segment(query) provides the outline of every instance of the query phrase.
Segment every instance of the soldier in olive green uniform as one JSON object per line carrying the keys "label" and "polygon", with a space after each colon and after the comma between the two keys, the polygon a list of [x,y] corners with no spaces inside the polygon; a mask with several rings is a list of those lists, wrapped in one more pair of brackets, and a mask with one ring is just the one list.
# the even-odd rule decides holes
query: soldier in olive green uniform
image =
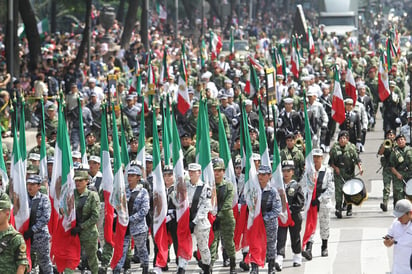
{"label": "soldier in olive green uniform", "polygon": [[[394,148],[394,141],[395,135],[393,130],[388,130],[386,134],[386,140],[381,145],[378,151],[378,155],[382,156],[380,159],[382,171],[383,179],[383,201],[380,205],[380,207],[385,213],[387,210],[387,206],[391,187],[391,183],[393,179],[393,175],[390,167],[389,166],[390,155]],[[391,140],[391,144],[386,144],[387,140]]]}
{"label": "soldier in olive green uniform", "polygon": [[[37,145],[31,149],[28,153],[28,155],[32,154],[33,153],[40,154],[41,140],[41,132],[38,132],[36,135],[36,139]],[[47,156],[54,156],[54,148],[47,143],[46,144],[46,152]],[[3,151],[4,153],[4,149],[3,147]]]}
{"label": "soldier in olive green uniform", "polygon": [[88,191],[87,186],[89,177],[88,170],[82,169],[77,169],[75,172],[74,178],[76,185],[76,190],[74,191],[76,210],[76,226],[71,231],[71,236],[79,235],[80,239],[82,254],[84,254],[87,259],[89,267],[93,274],[98,273],[99,270],[97,257],[98,241],[98,235],[97,224],[99,217],[100,201],[97,193],[93,191]]}
{"label": "soldier in olive green uniform", "polygon": [[[334,169],[335,192],[336,210],[335,214],[337,218],[342,218],[342,211],[343,193],[342,189],[345,182],[355,177],[355,167],[357,164],[361,176],[363,172],[361,165],[361,161],[357,151],[356,146],[349,142],[349,133],[346,131],[341,131],[338,136],[338,141],[333,146],[330,153],[329,165]],[[352,206],[350,203],[347,207],[347,216],[352,216]]]}
{"label": "soldier in olive green uniform", "polygon": [[58,118],[56,115],[57,108],[56,105],[53,104],[49,106],[47,110],[47,114],[45,118],[45,123],[46,135],[49,140],[52,139],[51,136],[54,131],[58,132],[57,131],[58,122]]}
{"label": "soldier in olive green uniform", "polygon": [[97,142],[96,144],[96,138],[94,133],[90,131],[87,135],[86,138],[86,153],[88,157],[93,156],[100,156],[100,146]]}
{"label": "soldier in olive green uniform", "polygon": [[412,166],[412,151],[410,147],[406,146],[406,140],[404,135],[400,134],[394,138],[397,144],[394,148],[390,155],[389,162],[389,166],[393,174],[393,200],[394,206],[397,201],[405,198],[404,187],[404,182],[407,182],[411,176]]}
{"label": "soldier in olive green uniform", "polygon": [[26,255],[26,245],[24,241],[23,236],[12,227],[9,223],[11,204],[9,197],[6,193],[0,192],[0,269],[1,273],[11,273],[24,274],[28,266],[28,261]]}
{"label": "soldier in olive green uniform", "polygon": [[116,120],[118,128],[119,133],[121,128],[122,122],[123,124],[123,128],[126,136],[126,140],[129,141],[133,136],[133,131],[128,119],[127,120],[127,116],[123,116],[123,119],[122,119],[120,107],[119,106],[115,106],[115,110]]}
{"label": "soldier in olive green uniform", "polygon": [[213,224],[214,238],[213,242],[210,248],[212,258],[211,265],[213,265],[217,258],[219,241],[222,239],[223,248],[230,260],[230,274],[236,274],[236,254],[233,236],[234,238],[235,221],[232,206],[234,193],[233,184],[225,180],[224,181],[225,167],[223,159],[219,158],[215,158],[213,161],[213,165],[215,177],[217,201],[217,213],[216,218]]}
{"label": "soldier in olive green uniform", "polygon": [[230,144],[231,136],[230,129],[226,116],[223,114],[218,112],[217,108],[219,104],[217,100],[213,100],[213,101],[210,108],[210,114],[209,119],[210,129],[212,132],[212,137],[215,141],[219,139],[219,114],[221,118],[224,126],[226,135],[229,142]]}
{"label": "soldier in olive green uniform", "polygon": [[304,156],[302,152],[295,144],[296,142],[294,134],[291,133],[286,136],[286,147],[280,151],[280,155],[281,159],[282,162],[286,160],[293,160],[295,168],[295,173],[294,171],[293,179],[299,182],[301,179],[303,174],[305,162],[305,160]]}
{"label": "soldier in olive green uniform", "polygon": [[183,132],[180,136],[182,149],[184,160],[184,168],[187,169],[187,168],[190,163],[194,163],[196,159],[196,151],[195,147],[191,145],[192,139],[191,135],[189,133],[185,132]]}

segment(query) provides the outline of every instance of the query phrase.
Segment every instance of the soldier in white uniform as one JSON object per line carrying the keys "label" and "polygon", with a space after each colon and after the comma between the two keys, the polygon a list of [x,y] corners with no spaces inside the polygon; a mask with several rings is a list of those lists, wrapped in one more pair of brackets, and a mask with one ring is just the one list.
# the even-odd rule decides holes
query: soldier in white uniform
{"label": "soldier in white uniform", "polygon": [[319,148],[320,146],[320,136],[322,131],[326,132],[327,127],[328,123],[329,120],[326,112],[323,106],[320,102],[317,101],[317,94],[315,90],[310,88],[306,95],[308,99],[309,102],[307,106],[308,110],[312,112],[318,125],[317,132],[315,132],[312,139],[314,148]]}
{"label": "soldier in white uniform", "polygon": [[[306,182],[305,187],[312,185],[312,187],[316,187],[316,198],[312,201],[312,197],[306,197],[307,201],[311,202],[311,207],[317,207],[320,229],[320,234],[322,241],[321,252],[321,256],[324,257],[328,256],[328,252],[327,247],[329,235],[330,211],[333,207],[332,200],[331,200],[335,190],[333,172],[328,166],[323,164],[323,151],[320,149],[313,149],[312,153],[314,162],[315,171],[316,185],[310,182]],[[306,245],[306,250],[302,251],[302,256],[308,260],[312,260],[312,248],[315,233],[313,233]],[[303,179],[306,181],[306,177]]]}
{"label": "soldier in white uniform", "polygon": [[360,118],[361,126],[361,139],[360,152],[364,152],[364,146],[366,138],[366,134],[368,127],[369,122],[368,117],[368,113],[367,115],[366,109],[364,104],[358,101],[357,101],[354,107],[354,111],[357,112],[358,112]]}
{"label": "soldier in white uniform", "polygon": [[[209,240],[209,234],[211,225],[208,219],[208,214],[212,209],[211,201],[212,195],[212,190],[210,186],[206,184],[200,179],[201,171],[201,166],[195,162],[188,165],[188,168],[190,180],[186,181],[187,192],[190,208],[190,229],[196,238],[197,246],[201,256],[201,264],[204,274],[209,274],[210,270],[211,256],[208,244]],[[185,258],[179,257],[179,263],[178,274],[184,274],[187,266],[188,262]]]}

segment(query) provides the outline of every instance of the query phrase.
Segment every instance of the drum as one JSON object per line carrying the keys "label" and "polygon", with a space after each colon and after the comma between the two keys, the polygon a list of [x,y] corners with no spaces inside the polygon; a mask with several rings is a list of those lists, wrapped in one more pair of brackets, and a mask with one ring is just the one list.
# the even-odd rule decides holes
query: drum
{"label": "drum", "polygon": [[412,203],[412,179],[409,179],[406,183],[404,189],[406,198],[409,199]]}
{"label": "drum", "polygon": [[342,189],[346,203],[349,204],[360,205],[367,197],[367,193],[366,188],[364,183],[361,179],[357,178],[355,178],[345,182]]}

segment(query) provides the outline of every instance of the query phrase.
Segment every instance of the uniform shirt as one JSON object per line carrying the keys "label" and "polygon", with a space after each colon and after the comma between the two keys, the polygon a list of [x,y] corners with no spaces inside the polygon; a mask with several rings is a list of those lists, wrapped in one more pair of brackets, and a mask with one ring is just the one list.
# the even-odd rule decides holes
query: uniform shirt
{"label": "uniform shirt", "polygon": [[316,120],[321,127],[327,127],[328,121],[328,117],[326,112],[322,104],[316,101],[311,105],[307,105],[309,106],[308,111],[312,111],[313,114]]}
{"label": "uniform shirt", "polygon": [[0,257],[0,269],[2,273],[16,273],[19,266],[22,265],[28,266],[28,262],[26,252],[26,245],[24,241],[23,236],[16,231],[10,224],[6,231],[0,232],[0,241],[9,234],[14,235],[9,242],[8,246],[2,253]]}
{"label": "uniform shirt", "polygon": [[326,206],[329,204],[331,204],[331,200],[334,194],[335,189],[333,172],[332,171],[328,166],[324,165],[322,165],[319,170],[315,170],[315,174],[316,178],[318,178],[321,171],[325,172],[322,182],[322,186],[321,188],[323,192],[319,195],[317,195],[318,197],[319,202],[321,203],[320,206]]}
{"label": "uniform shirt", "polygon": [[281,161],[289,160],[293,160],[294,162],[295,168],[295,172],[293,178],[299,181],[301,178],[303,174],[305,162],[304,156],[301,150],[295,145],[292,149],[287,148],[287,147],[281,150],[280,153]]}
{"label": "uniform shirt", "polygon": [[355,145],[349,142],[342,148],[337,141],[333,146],[330,152],[330,156],[329,163],[331,165],[333,164],[339,168],[341,173],[340,172],[341,177],[346,180],[354,178],[355,165],[361,162]]}
{"label": "uniform shirt", "polygon": [[407,172],[411,173],[412,169],[412,151],[409,147],[405,146],[406,147],[402,148],[395,146],[392,151],[390,155],[389,162],[389,167],[394,167],[397,171],[402,173],[404,174]]}
{"label": "uniform shirt", "polygon": [[202,228],[210,228],[210,223],[208,219],[208,213],[212,210],[211,199],[211,188],[199,179],[197,183],[193,185],[189,179],[186,183],[189,205],[191,208],[194,195],[197,187],[204,185],[202,192],[199,198],[198,207],[196,217],[191,221]]}
{"label": "uniform shirt", "polygon": [[299,214],[302,209],[304,205],[305,201],[305,199],[303,191],[301,186],[294,180],[288,183],[290,184],[285,184],[285,191],[289,208],[291,212],[291,214]]}
{"label": "uniform shirt", "polygon": [[97,225],[96,225],[99,219],[100,209],[100,201],[97,193],[87,189],[80,195],[76,189],[74,192],[76,208],[79,204],[79,199],[84,196],[88,196],[86,201],[84,204],[82,211],[82,216],[76,216],[76,220],[83,220],[80,224],[82,231],[80,235],[81,240],[84,238],[92,238],[98,236]]}
{"label": "uniform shirt", "polygon": [[268,195],[266,202],[266,208],[270,208],[270,210],[264,212],[263,217],[264,221],[267,222],[272,220],[276,220],[280,213],[282,208],[280,197],[275,187],[271,186],[268,183],[267,186],[263,189],[262,190],[262,198],[264,195]]}
{"label": "uniform shirt", "polygon": [[406,225],[402,224],[396,219],[395,219],[388,231],[388,235],[394,238],[394,239],[398,243],[393,245],[394,250],[393,257],[393,261],[392,274],[403,274],[412,273],[410,265],[410,259],[412,251],[412,223],[410,220]]}
{"label": "uniform shirt", "polygon": [[49,199],[47,195],[37,192],[37,194],[32,198],[31,199],[29,195],[29,207],[31,210],[33,202],[38,199],[40,200],[38,205],[37,207],[37,211],[33,213],[36,214],[36,222],[31,226],[32,230],[35,234],[34,233],[34,238],[36,238],[36,236],[49,236],[48,223],[50,219],[51,213],[51,204]]}
{"label": "uniform shirt", "polygon": [[132,212],[129,212],[129,226],[131,235],[141,234],[148,231],[148,227],[146,221],[146,215],[148,214],[150,206],[150,202],[149,195],[148,191],[144,188],[142,184],[138,184],[135,188],[131,190],[132,189],[126,188],[126,195],[128,202],[133,192],[139,191],[135,199],[133,204],[133,208]]}

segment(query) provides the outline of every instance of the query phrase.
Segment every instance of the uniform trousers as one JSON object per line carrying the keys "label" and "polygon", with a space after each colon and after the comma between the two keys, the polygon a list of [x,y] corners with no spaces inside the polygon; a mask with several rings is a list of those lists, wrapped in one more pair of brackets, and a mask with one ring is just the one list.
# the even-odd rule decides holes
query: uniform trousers
{"label": "uniform trousers", "polygon": [[282,256],[285,257],[285,248],[287,237],[287,232],[289,228],[289,232],[290,236],[292,250],[294,254],[300,254],[302,250],[300,234],[302,222],[302,218],[300,212],[299,213],[295,213],[291,214],[292,218],[296,225],[292,226],[286,227],[279,226],[278,230],[277,243],[277,254]]}

